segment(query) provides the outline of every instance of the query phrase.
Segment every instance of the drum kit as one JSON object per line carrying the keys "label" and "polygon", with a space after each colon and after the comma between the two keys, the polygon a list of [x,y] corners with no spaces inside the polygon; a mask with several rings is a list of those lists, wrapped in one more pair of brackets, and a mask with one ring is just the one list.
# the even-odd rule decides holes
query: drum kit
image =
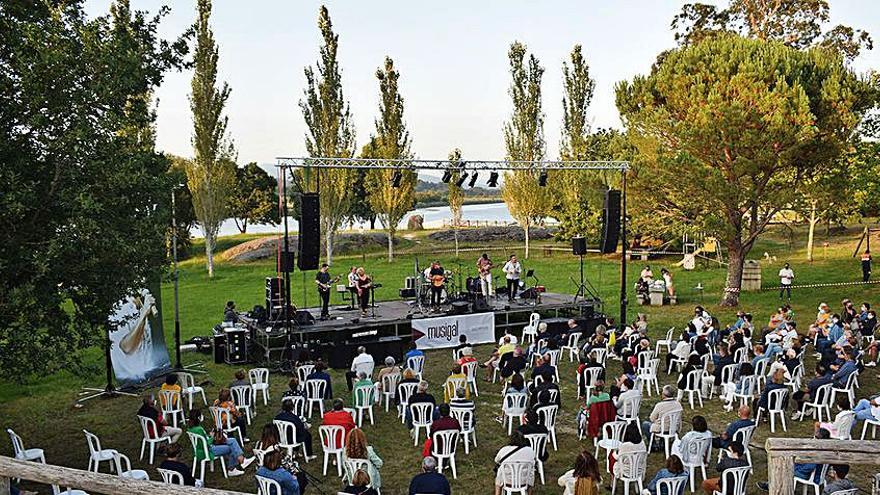
{"label": "drum kit", "polygon": [[[465,272],[459,262],[458,271],[444,270],[444,280],[440,297],[440,305],[444,306],[460,301],[472,301],[481,293],[480,281],[479,277],[468,276],[463,280],[461,275]],[[405,278],[405,288],[400,291],[402,297],[413,298],[411,313],[425,313],[425,308],[430,304],[431,288],[435,283],[420,269],[418,260],[415,260],[414,275]]]}

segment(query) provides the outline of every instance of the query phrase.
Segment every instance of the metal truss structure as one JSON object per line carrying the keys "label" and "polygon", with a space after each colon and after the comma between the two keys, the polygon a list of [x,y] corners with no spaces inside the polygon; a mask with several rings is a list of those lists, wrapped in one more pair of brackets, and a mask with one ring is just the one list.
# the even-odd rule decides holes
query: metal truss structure
{"label": "metal truss structure", "polygon": [[276,157],[278,167],[291,168],[369,169],[424,170],[436,170],[443,171],[450,169],[469,171],[530,170],[538,171],[547,170],[598,170],[626,172],[629,168],[629,161],[565,161],[551,160],[531,161],[465,160],[454,162],[447,160],[398,159],[337,158],[331,157]]}

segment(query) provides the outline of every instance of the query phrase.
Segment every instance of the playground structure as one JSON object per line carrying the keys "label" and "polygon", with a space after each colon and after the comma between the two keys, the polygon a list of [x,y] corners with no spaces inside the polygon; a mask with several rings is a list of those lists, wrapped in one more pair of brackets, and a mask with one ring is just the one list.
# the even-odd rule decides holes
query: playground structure
{"label": "playground structure", "polygon": [[653,256],[680,256],[684,257],[674,265],[687,270],[693,270],[696,266],[697,258],[716,263],[721,266],[726,265],[720,245],[716,237],[699,234],[694,235],[684,234],[681,238],[681,250],[669,250],[675,239],[653,246],[644,245],[632,246],[631,251],[631,258],[646,261]]}
{"label": "playground structure", "polygon": [[870,251],[870,239],[872,234],[880,235],[880,228],[872,228],[869,226],[865,226],[861,236],[857,245],[852,255],[853,258],[857,257],[863,252],[861,248],[863,243],[865,244],[865,251]]}

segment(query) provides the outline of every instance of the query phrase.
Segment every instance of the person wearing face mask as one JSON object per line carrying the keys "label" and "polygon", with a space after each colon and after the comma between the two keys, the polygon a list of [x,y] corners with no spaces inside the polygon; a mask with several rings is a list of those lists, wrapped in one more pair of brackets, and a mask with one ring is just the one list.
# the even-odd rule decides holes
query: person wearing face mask
{"label": "person wearing face mask", "polygon": [[[861,335],[873,335],[877,322],[877,317],[874,310],[867,310],[865,314],[865,318],[860,327]],[[873,340],[865,350],[867,357],[864,361],[866,367],[875,367],[878,356],[878,348],[880,345],[877,340]],[[863,307],[867,306],[867,303],[863,305]]]}

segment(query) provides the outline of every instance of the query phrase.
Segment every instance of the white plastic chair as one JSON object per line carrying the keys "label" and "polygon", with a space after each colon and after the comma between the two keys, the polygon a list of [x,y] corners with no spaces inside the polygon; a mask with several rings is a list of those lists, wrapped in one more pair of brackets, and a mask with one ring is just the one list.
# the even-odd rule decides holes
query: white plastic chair
{"label": "white plastic chair", "polygon": [[850,407],[854,407],[855,398],[854,391],[855,386],[858,375],[858,371],[854,371],[848,376],[843,389],[832,385],[831,393],[831,397],[829,401],[832,404],[836,403],[836,394],[841,393],[846,394],[848,398]]}
{"label": "white plastic chair", "polygon": [[617,411],[616,420],[627,422],[627,423],[634,422],[638,424],[639,420],[639,412],[641,400],[641,396],[629,398],[621,402]]}
{"label": "white plastic chair", "polygon": [[149,480],[148,472],[140,469],[132,469],[130,459],[125,455],[116,451],[113,460],[116,471],[119,476],[125,478],[139,480]]}
{"label": "white plastic chair", "polygon": [[825,484],[825,480],[830,464],[820,464],[815,468],[819,470],[818,479],[816,477],[816,471],[814,470],[807,479],[800,478],[795,476],[794,479],[794,487],[793,492],[797,492],[798,484],[803,485],[803,494],[806,495],[809,488],[813,489],[815,495],[820,495],[822,486]]}
{"label": "white plastic chair", "polygon": [[852,489],[838,490],[830,493],[829,495],[857,495],[860,489],[856,488],[850,488]]}
{"label": "white plastic chair", "polygon": [[467,377],[458,377],[454,378],[449,376],[444,383],[444,392],[450,399],[456,397],[456,390],[460,388],[465,389],[467,386]]}
{"label": "white plastic chair", "polygon": [[874,419],[869,419],[864,421],[863,427],[860,440],[864,440],[865,438],[868,426],[871,425],[872,427],[872,438],[876,438],[877,428],[880,424],[880,420]]}
{"label": "white plastic chair", "polygon": [[559,449],[557,447],[556,430],[556,421],[558,410],[558,405],[549,405],[540,407],[536,411],[539,417],[539,420],[547,429],[555,451]]}
{"label": "white plastic chair", "polygon": [[591,389],[596,385],[603,370],[603,368],[595,367],[590,367],[584,368],[581,375],[582,377],[582,382],[584,386],[584,397],[590,397]]}
{"label": "white plastic chair", "polygon": [[157,471],[160,475],[164,483],[173,485],[184,486],[185,482],[182,474],[176,471],[161,468],[157,468]]}
{"label": "white plastic chair", "polygon": [[[749,444],[753,435],[757,425],[751,425],[742,427],[736,430],[731,440],[733,442],[738,442],[743,446],[746,459],[750,466],[752,466],[752,460],[751,458]],[[718,462],[720,462],[723,456],[727,453],[727,449],[719,448]]]}
{"label": "white plastic chair", "polygon": [[407,382],[405,383],[400,383],[397,388],[397,395],[399,406],[399,412],[401,423],[405,423],[405,413],[408,408],[408,402],[411,396],[416,392],[419,383],[411,382]]}
{"label": "white plastic chair", "polygon": [[746,491],[746,480],[751,468],[747,466],[731,468],[724,471],[721,477],[720,484],[720,491],[713,491],[713,495],[745,495]]}
{"label": "white plastic chair", "polygon": [[289,456],[293,458],[295,449],[302,448],[304,460],[305,459],[307,463],[309,459],[305,451],[305,444],[297,438],[295,425],[291,422],[280,420],[272,420],[277,429],[279,434],[279,441],[278,445],[286,450]]}
{"label": "white plastic chair", "polygon": [[296,367],[296,373],[300,384],[304,384],[308,380],[308,376],[314,371],[315,365],[313,364],[304,364]]}
{"label": "white plastic chair", "polygon": [[739,399],[741,405],[750,405],[756,393],[758,380],[757,376],[753,375],[741,377],[740,391],[734,391],[731,403]]}
{"label": "white plastic chair", "polygon": [[181,393],[175,390],[160,390],[160,407],[163,418],[167,421],[170,416],[173,427],[177,427],[178,420],[184,418],[184,412],[182,408],[182,402]]}
{"label": "white plastic chair", "polygon": [[695,394],[698,398],[700,407],[703,408],[702,387],[702,378],[705,372],[701,369],[696,369],[691,371],[690,371],[686,377],[686,385],[683,392],[688,394],[688,401],[692,411],[694,408],[694,402],[693,399]]}
{"label": "white plastic chair", "polygon": [[814,409],[817,421],[822,422],[823,420],[823,411],[824,411],[829,422],[832,418],[831,411],[831,392],[832,384],[828,383],[817,388],[815,392],[815,396],[809,401],[804,402],[801,409],[801,420],[806,413],[808,407]]}
{"label": "white plastic chair", "polygon": [[649,359],[645,366],[637,369],[637,379],[639,390],[650,396],[652,395],[652,389],[659,393],[660,389],[657,374],[659,366],[659,359]]}
{"label": "white plastic chair", "polygon": [[355,391],[355,406],[357,417],[357,422],[359,429],[362,425],[363,417],[366,410],[369,414],[370,424],[374,426],[373,406],[375,399],[376,388],[372,386],[367,387],[358,387]]}
{"label": "white plastic chair", "polygon": [[327,385],[326,381],[319,379],[310,379],[305,381],[306,391],[306,396],[308,404],[308,417],[311,418],[314,404],[318,406],[321,417],[324,413],[324,397]]}
{"label": "white plastic chair", "polygon": [[803,377],[804,371],[804,367],[803,363],[797,365],[791,374],[791,379],[784,384],[792,388],[792,394],[800,390],[801,386],[801,382]]}
{"label": "white plastic chair", "polygon": [[574,332],[568,336],[568,339],[566,345],[561,346],[560,350],[563,352],[568,352],[570,362],[573,362],[577,357],[579,350],[579,346],[578,346],[581,335],[581,332]]}
{"label": "white plastic chair", "polygon": [[204,406],[208,404],[203,387],[196,385],[192,374],[184,372],[179,372],[177,373],[181,388],[182,395],[188,399],[189,407],[190,411],[193,407],[194,396],[199,393],[203,400]]}
{"label": "white plastic chair", "polygon": [[534,342],[537,336],[538,332],[538,326],[540,322],[540,315],[537,313],[531,313],[528,324],[523,327],[522,335],[520,341],[523,345],[528,341]]}
{"label": "white plastic chair", "polygon": [[514,418],[518,418],[521,426],[523,423],[523,415],[526,413],[528,398],[527,394],[523,393],[509,393],[504,396],[504,401],[502,409],[505,419],[507,425],[508,435],[512,435],[512,427]]}
{"label": "white plastic chair", "polygon": [[23,442],[22,438],[11,429],[6,429],[7,432],[12,442],[13,447],[14,457],[19,460],[40,462],[41,463],[46,464],[44,450],[37,448],[26,449]]}
{"label": "white plastic chair", "polygon": [[102,449],[99,438],[95,435],[84,429],[83,429],[87,442],[90,454],[87,470],[97,472],[99,472],[99,467],[101,462],[109,462],[111,471],[114,469],[114,457],[117,453],[117,451],[112,449]]}
{"label": "white plastic chair", "polygon": [[[771,432],[775,433],[775,417],[778,416],[782,423],[783,431],[787,431],[785,419],[785,412],[783,408],[784,401],[788,393],[788,389],[784,388],[771,390],[768,394],[767,407],[766,411],[770,416]],[[757,415],[756,423],[760,424],[761,413],[765,410],[763,408],[759,408]]]}
{"label": "white plastic chair", "polygon": [[466,375],[467,379],[467,383],[471,388],[475,396],[479,396],[477,384],[477,367],[479,363],[476,361],[470,361],[462,364],[462,372]]}
{"label": "white plastic chair", "polygon": [[629,487],[630,483],[636,483],[637,489],[636,494],[640,494],[643,489],[643,481],[646,470],[647,452],[628,452],[620,455],[615,464],[615,472],[612,481],[612,495],[615,493],[617,481],[623,481],[624,495],[629,495]]}
{"label": "white plastic chair", "polygon": [[687,451],[682,453],[682,463],[688,473],[691,491],[695,491],[695,480],[696,468],[700,469],[704,481],[707,477],[706,472],[706,465],[711,453],[711,438],[700,438],[687,443]]}
{"label": "white plastic chair", "polygon": [[688,476],[679,476],[677,477],[659,479],[656,486],[656,495],[678,495],[683,492],[683,485],[687,484],[688,480]]}
{"label": "white plastic chair", "polygon": [[262,397],[265,405],[267,405],[269,400],[269,370],[266,368],[256,368],[249,370],[249,379],[254,397],[257,392],[262,392]]}
{"label": "white plastic chair", "polygon": [[852,436],[851,432],[856,420],[854,411],[849,410],[841,412],[844,415],[842,420],[841,425],[836,434],[832,436],[833,439],[844,440],[852,440]]}
{"label": "white plastic chair", "polygon": [[137,416],[142,430],[143,436],[140,454],[140,460],[143,460],[146,448],[149,443],[149,464],[153,464],[156,445],[166,442],[170,445],[172,440],[167,436],[158,436],[158,427],[155,421],[150,418],[142,416]]}
{"label": "white plastic chair", "polygon": [[406,368],[411,369],[416,375],[420,380],[424,372],[425,360],[425,356],[423,355],[410,356],[412,357],[407,358],[406,364]]}
{"label": "white plastic chair", "polygon": [[397,388],[403,376],[399,373],[392,373],[382,376],[382,389],[385,402],[385,411],[388,412],[390,407],[391,400],[396,397]]}
{"label": "white plastic chair", "polygon": [[524,434],[525,439],[528,440],[532,449],[535,453],[535,466],[540,478],[541,484],[545,484],[545,474],[543,462],[540,458],[542,453],[545,452],[548,440],[548,435],[542,433]]}
{"label": "white plastic chair", "polygon": [[673,356],[670,361],[667,371],[667,375],[670,375],[673,369],[677,369],[681,370],[685,366],[687,362],[687,358],[677,356]]}
{"label": "white plastic chair", "polygon": [[305,417],[306,407],[307,401],[305,397],[301,395],[297,395],[295,396],[285,396],[281,398],[282,405],[288,401],[293,403],[293,413],[301,418]]}
{"label": "white plastic chair", "polygon": [[603,347],[597,347],[592,349],[590,353],[595,357],[597,363],[602,365],[604,368],[606,361],[608,352],[607,348]]}
{"label": "white plastic chair", "polygon": [[544,353],[550,357],[549,363],[554,369],[555,382],[559,383],[560,379],[559,374],[559,363],[561,354],[561,350],[555,349],[557,350],[549,350]]}
{"label": "white plastic chair", "polygon": [[418,445],[420,429],[424,428],[425,432],[426,438],[429,436],[431,426],[433,422],[432,416],[434,405],[429,402],[419,402],[421,403],[410,404],[408,405],[410,412],[413,429],[412,433],[414,441],[414,446]]}
{"label": "white plastic chair", "polygon": [[258,483],[258,495],[282,495],[282,489],[279,483],[272,479],[256,475],[255,477]]}
{"label": "white plastic chair", "polygon": [[459,422],[460,428],[460,435],[463,441],[465,448],[465,454],[469,455],[469,445],[472,441],[475,448],[477,444],[474,417],[474,410],[469,408],[455,407],[450,407],[451,416]]}
{"label": "white plastic chair", "polygon": [[748,349],[747,345],[739,348],[735,351],[733,356],[735,363],[743,363],[749,361],[748,354]]}
{"label": "white plastic chair", "polygon": [[682,410],[668,412],[660,416],[660,432],[651,432],[651,436],[648,449],[650,451],[652,447],[655,436],[664,439],[666,457],[670,457],[670,451],[672,443],[677,437],[677,432],[681,426]]}
{"label": "white plastic chair", "polygon": [[362,372],[367,376],[365,377],[372,379],[372,376],[375,369],[375,362],[371,361],[365,361],[358,364],[354,366],[354,370],[353,370],[356,375]]}
{"label": "white plastic chair", "polygon": [[661,347],[665,348],[667,353],[671,352],[672,348],[672,345],[674,342],[672,338],[675,327],[671,327],[667,332],[665,338],[657,340],[655,344],[655,355],[659,356]]}
{"label": "white plastic chair", "polygon": [[431,436],[431,454],[437,459],[438,465],[438,471],[442,472],[445,459],[448,460],[453,474],[453,478],[457,480],[457,473],[455,459],[456,449],[460,433],[456,430],[440,430],[435,432]]}
{"label": "white plastic chair", "polygon": [[[368,473],[369,471],[370,462],[368,459],[350,458],[346,458],[344,461],[344,473],[342,481],[343,484],[350,483],[353,479],[354,475],[358,470],[362,470]],[[372,479],[371,484],[372,486]]]}
{"label": "white plastic chair", "polygon": [[[193,459],[192,476],[195,476],[198,467],[200,467],[200,475],[198,479],[204,481],[206,465],[210,466],[211,473],[214,471],[214,464],[211,458],[211,453],[206,439],[189,431],[186,431],[193,449]],[[226,469],[225,460],[224,456],[216,456],[215,459],[219,459],[221,467],[224,477],[228,477]],[[203,457],[200,462],[198,459],[198,453],[202,453]]]}
{"label": "white plastic chair", "polygon": [[762,387],[766,385],[767,375],[767,368],[771,359],[767,358],[758,361],[754,367],[754,375],[756,378],[756,386],[755,393],[758,394],[762,391]]}
{"label": "white plastic chair", "polygon": [[606,471],[610,469],[610,454],[617,451],[622,440],[624,430],[628,423],[624,421],[611,421],[602,425],[601,432],[601,439],[596,442],[596,457],[598,457],[600,448],[605,449],[606,453]]}
{"label": "white plastic chair", "polygon": [[522,495],[528,495],[529,487],[528,480],[534,469],[534,462],[518,461],[504,461],[499,468],[502,474],[502,495],[511,495],[515,493]]}
{"label": "white plastic chair", "polygon": [[249,386],[243,385],[232,387],[230,389],[233,401],[236,407],[240,412],[244,412],[248,424],[251,424],[251,414],[256,415],[254,397],[254,390]]}
{"label": "white plastic chair", "polygon": [[215,429],[223,432],[228,435],[232,434],[238,437],[239,445],[244,445],[243,436],[241,430],[238,426],[234,426],[233,421],[232,414],[222,408],[214,406],[210,406],[209,410],[214,421]]}
{"label": "white plastic chair", "polygon": [[320,425],[319,430],[324,455],[323,462],[323,475],[326,476],[329,461],[331,456],[335,456],[337,469],[339,478],[343,476],[342,467],[342,455],[344,447],[345,428],[339,425]]}

